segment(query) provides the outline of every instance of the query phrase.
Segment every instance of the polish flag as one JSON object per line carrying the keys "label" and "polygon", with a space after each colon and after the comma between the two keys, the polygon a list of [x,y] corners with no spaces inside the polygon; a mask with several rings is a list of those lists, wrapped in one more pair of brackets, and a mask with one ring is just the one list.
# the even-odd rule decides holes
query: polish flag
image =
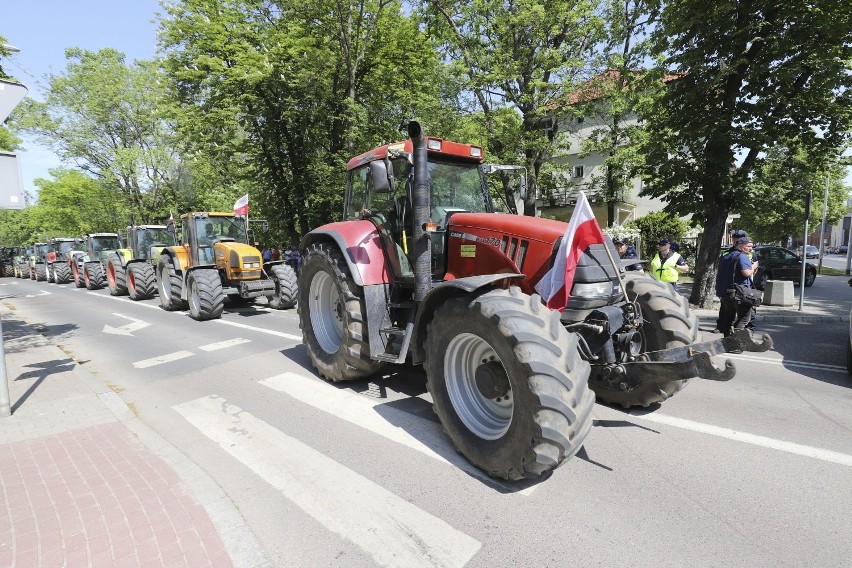
{"label": "polish flag", "polygon": [[240,198],[234,203],[233,209],[235,215],[248,215],[248,206],[249,198],[248,193]]}
{"label": "polish flag", "polygon": [[604,243],[604,235],[596,220],[585,194],[582,190],[559,247],[552,269],[545,274],[535,288],[545,301],[548,308],[555,309],[561,311],[566,307],[572,286],[577,264],[580,257],[591,244]]}

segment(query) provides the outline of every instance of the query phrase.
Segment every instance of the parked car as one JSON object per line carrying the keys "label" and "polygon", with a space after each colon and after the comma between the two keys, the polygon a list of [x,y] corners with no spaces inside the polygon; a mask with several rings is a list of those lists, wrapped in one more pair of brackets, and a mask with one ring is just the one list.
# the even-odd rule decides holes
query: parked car
{"label": "parked car", "polygon": [[847,254],[848,248],[848,246],[846,245],[839,245],[841,246],[837,247],[837,253],[840,254]]}
{"label": "parked car", "polygon": [[[791,250],[777,246],[765,245],[758,245],[754,249],[758,256],[758,269],[754,281],[756,286],[762,290],[767,280],[788,280],[799,283],[801,278],[802,258]],[[817,273],[816,267],[807,262],[805,276],[805,286],[809,287],[814,283]]]}
{"label": "parked car", "polygon": [[[806,258],[813,258],[818,259],[820,255],[819,250],[816,246],[810,245],[806,245],[805,250],[805,254]],[[795,254],[802,257],[802,248],[801,246],[796,249]]]}

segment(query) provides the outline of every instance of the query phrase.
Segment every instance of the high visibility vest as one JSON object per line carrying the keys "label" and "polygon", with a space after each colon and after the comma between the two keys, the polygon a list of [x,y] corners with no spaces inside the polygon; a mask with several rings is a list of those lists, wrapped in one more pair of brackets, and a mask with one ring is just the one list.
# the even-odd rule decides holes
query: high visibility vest
{"label": "high visibility vest", "polygon": [[672,283],[677,282],[679,278],[679,274],[675,267],[677,262],[680,258],[679,253],[673,252],[669,258],[663,263],[658,252],[650,262],[651,273],[655,278],[663,282]]}

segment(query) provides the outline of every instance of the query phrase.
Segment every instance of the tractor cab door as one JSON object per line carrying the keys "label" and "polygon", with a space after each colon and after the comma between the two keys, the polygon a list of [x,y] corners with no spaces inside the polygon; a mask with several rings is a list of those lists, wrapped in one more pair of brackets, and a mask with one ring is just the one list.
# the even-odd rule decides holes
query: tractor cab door
{"label": "tractor cab door", "polygon": [[[403,167],[407,165],[404,160],[372,162],[349,172],[349,196],[346,214],[346,219],[368,219],[375,225],[379,234],[387,265],[396,282],[413,282],[413,272],[409,256],[410,250],[412,208]],[[400,176],[388,176],[388,164],[394,170],[399,170]]]}

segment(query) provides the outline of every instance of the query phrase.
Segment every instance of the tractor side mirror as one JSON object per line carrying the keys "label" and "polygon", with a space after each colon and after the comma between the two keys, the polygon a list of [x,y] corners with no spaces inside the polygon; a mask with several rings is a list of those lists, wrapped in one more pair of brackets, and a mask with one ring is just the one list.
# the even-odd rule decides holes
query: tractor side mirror
{"label": "tractor side mirror", "polygon": [[369,163],[369,167],[370,179],[375,193],[391,193],[391,188],[387,167],[383,161],[374,161]]}

